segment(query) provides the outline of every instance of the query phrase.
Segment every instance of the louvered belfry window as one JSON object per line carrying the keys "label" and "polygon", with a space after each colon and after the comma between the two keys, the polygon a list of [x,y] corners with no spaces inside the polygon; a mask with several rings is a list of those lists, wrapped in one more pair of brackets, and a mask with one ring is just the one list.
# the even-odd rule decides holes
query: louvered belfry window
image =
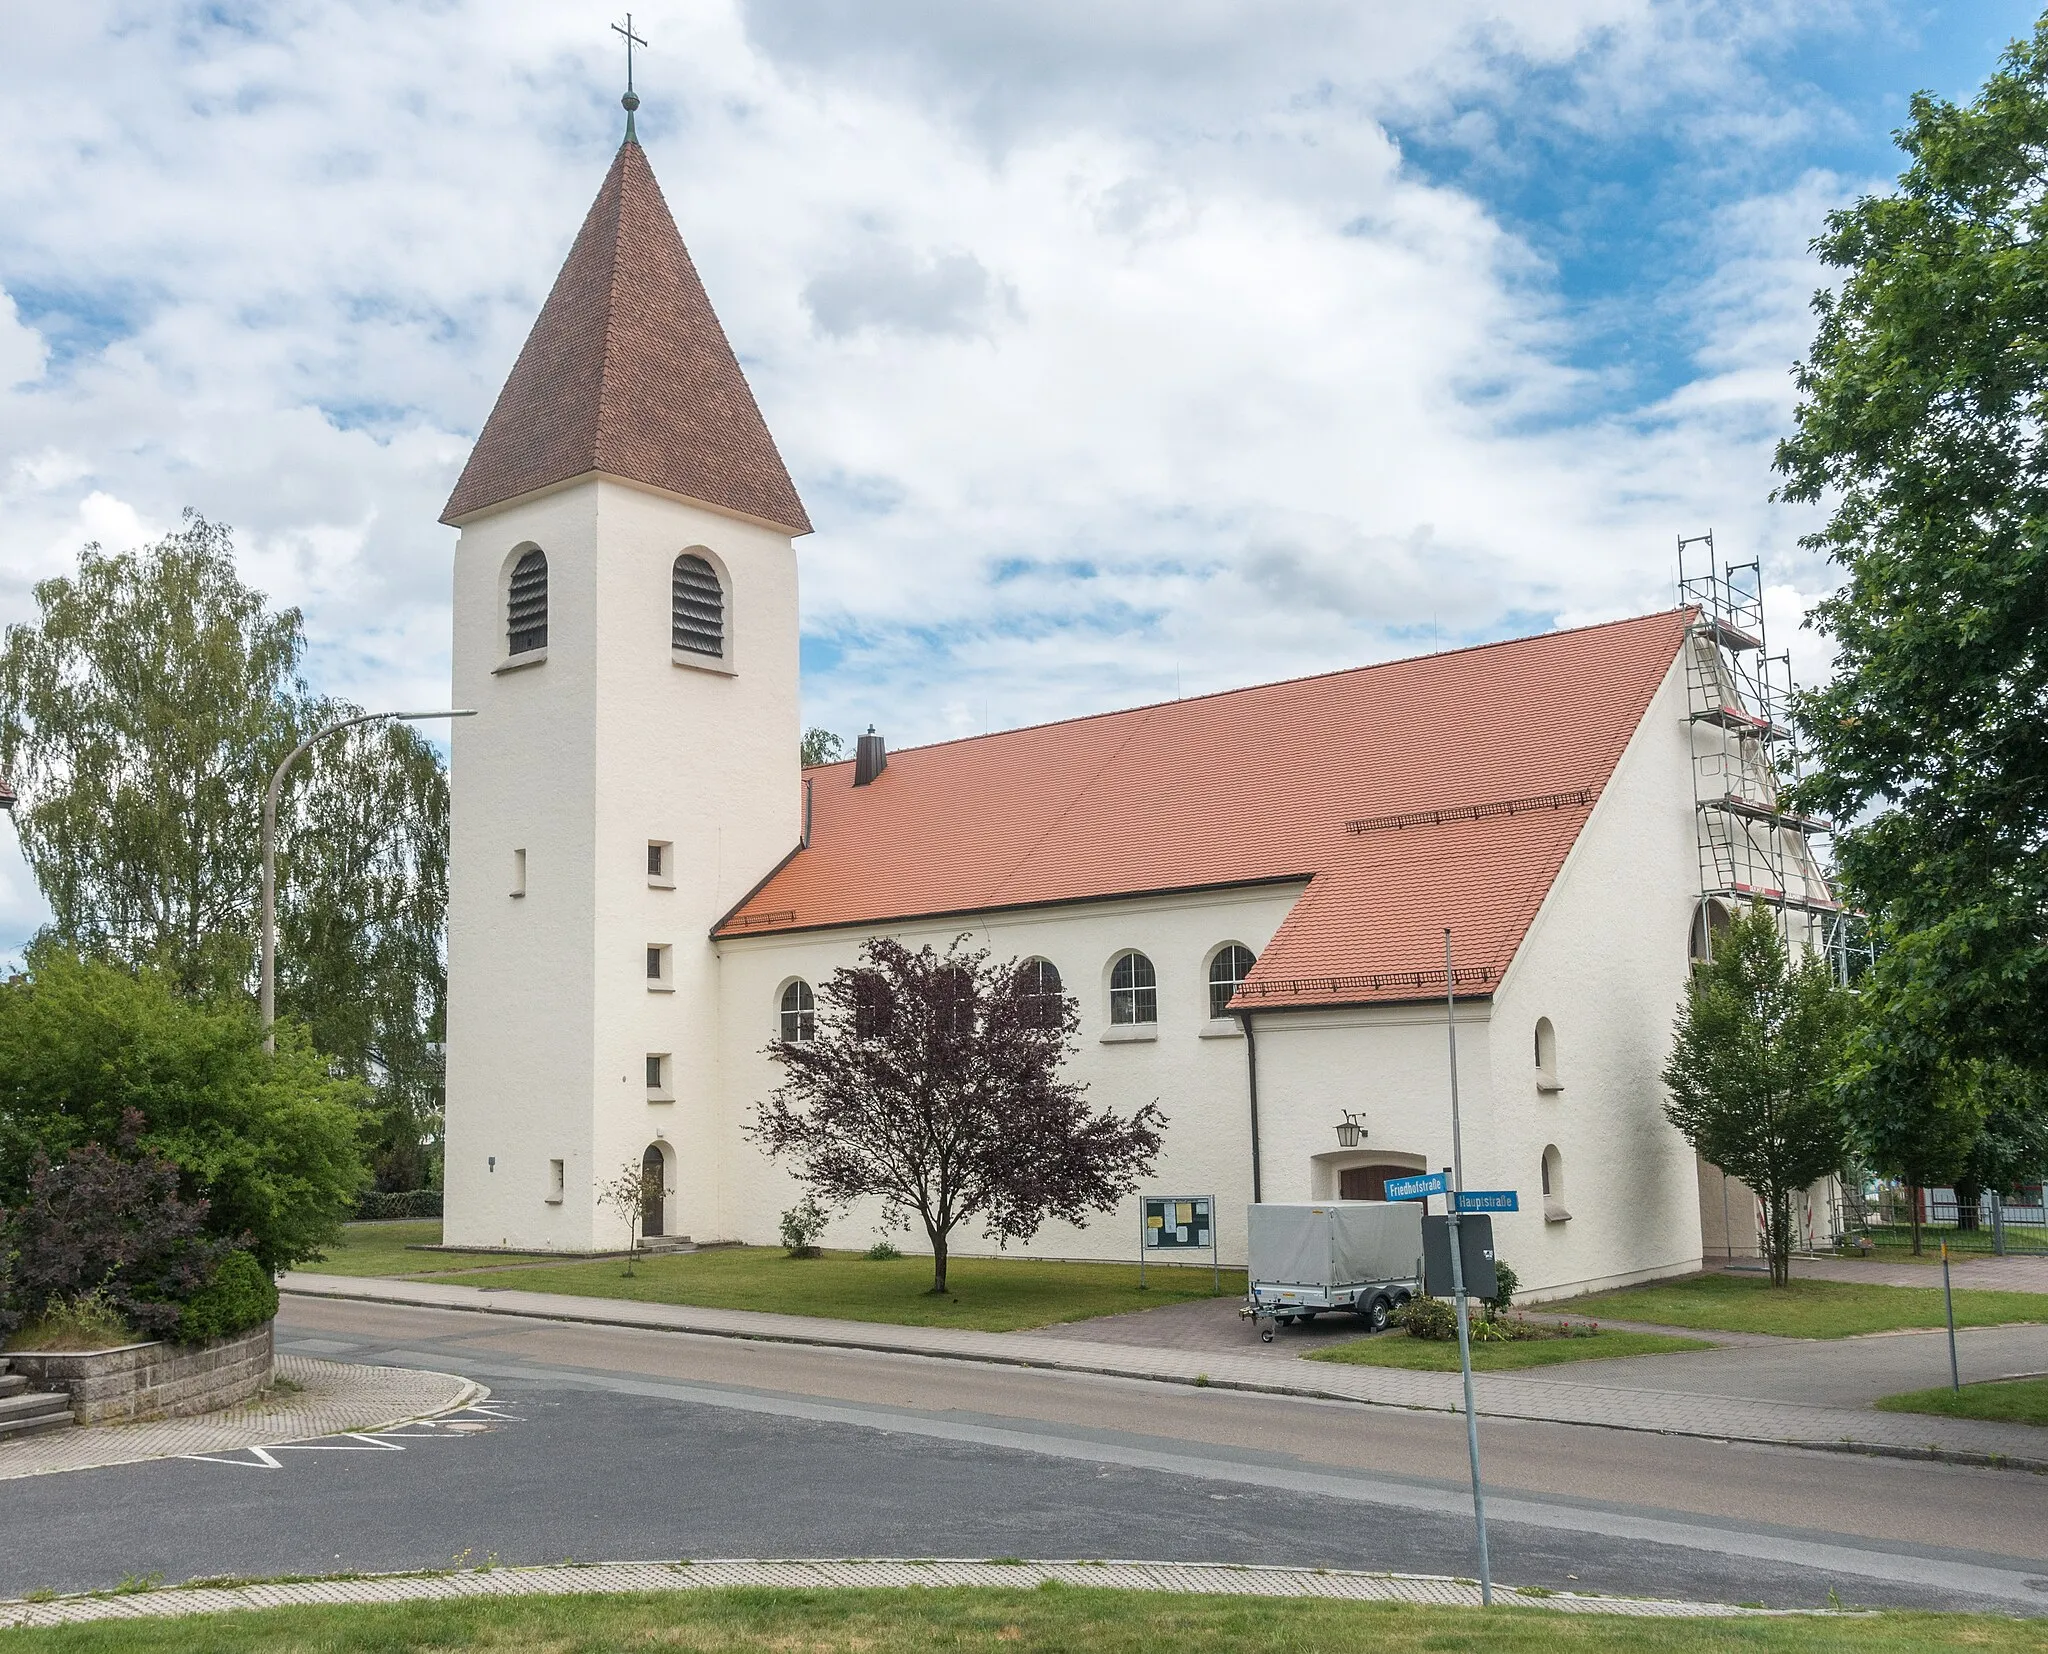
{"label": "louvered belfry window", "polygon": [[548,640],[548,573],[546,555],[536,548],[523,554],[513,569],[508,593],[508,654],[517,655],[546,647]]}
{"label": "louvered belfry window", "polygon": [[724,618],[723,590],[717,573],[704,558],[686,553],[676,559],[673,570],[672,640],[674,649],[718,657],[723,656]]}

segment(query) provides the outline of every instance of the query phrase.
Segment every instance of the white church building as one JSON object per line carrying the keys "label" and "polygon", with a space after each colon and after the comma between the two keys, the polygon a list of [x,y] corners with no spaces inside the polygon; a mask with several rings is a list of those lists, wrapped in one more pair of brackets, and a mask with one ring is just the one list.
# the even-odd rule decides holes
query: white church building
{"label": "white church building", "polygon": [[[1799,824],[1778,814],[1764,753],[1773,732],[1727,684],[1728,629],[1689,609],[890,753],[872,736],[855,762],[800,767],[798,540],[812,528],[637,142],[629,131],[453,493],[455,703],[478,711],[453,727],[445,1189],[447,1243],[580,1252],[623,1245],[627,1224],[595,1197],[625,1166],[658,1166],[666,1189],[648,1233],[769,1244],[801,1189],[743,1133],[778,1077],[769,1043],[813,1032],[815,987],[877,933],[941,947],[963,934],[1001,959],[1039,960],[1081,1007],[1073,1077],[1120,1114],[1157,1099],[1169,1119],[1156,1172],[1121,1208],[1082,1227],[1048,1225],[1026,1250],[1046,1257],[1132,1259],[1141,1193],[1217,1196],[1222,1261],[1243,1261],[1245,1203],[1383,1197],[1386,1178],[1451,1164],[1444,931],[1452,931],[1466,1183],[1519,1193],[1520,1212],[1495,1219],[1498,1247],[1539,1296],[1683,1272],[1726,1245],[1754,1252],[1753,1201],[1698,1160],[1665,1119],[1660,1075],[1690,963],[1726,902],[1759,892],[1813,914],[1832,906]],[[1709,869],[1711,832],[1780,869],[1773,888]],[[827,1244],[864,1247],[879,1236],[875,1209],[837,1216]],[[1700,794],[1707,750],[1727,752],[1727,810]],[[995,1250],[966,1231],[955,1254]]]}

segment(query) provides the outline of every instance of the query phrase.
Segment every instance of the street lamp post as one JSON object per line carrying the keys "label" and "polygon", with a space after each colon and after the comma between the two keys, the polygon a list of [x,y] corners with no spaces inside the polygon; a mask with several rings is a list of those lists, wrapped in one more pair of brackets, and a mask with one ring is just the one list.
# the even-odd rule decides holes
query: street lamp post
{"label": "street lamp post", "polygon": [[265,1052],[274,1052],[276,926],[275,901],[275,861],[276,809],[283,782],[291,766],[318,740],[346,728],[377,721],[424,721],[475,716],[474,710],[447,710],[432,712],[390,712],[359,714],[321,727],[300,741],[274,772],[265,800],[261,831],[260,1014]]}

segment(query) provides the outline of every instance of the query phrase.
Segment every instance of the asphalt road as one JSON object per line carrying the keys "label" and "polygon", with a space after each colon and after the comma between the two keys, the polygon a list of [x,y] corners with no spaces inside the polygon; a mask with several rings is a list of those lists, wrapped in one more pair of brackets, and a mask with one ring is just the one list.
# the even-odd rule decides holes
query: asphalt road
{"label": "asphalt road", "polygon": [[[131,1575],[193,1577],[435,1567],[455,1563],[756,1556],[1120,1557],[1284,1563],[1472,1575],[1476,1571],[1461,1424],[1437,1415],[942,1361],[288,1297],[279,1344],[304,1353],[458,1371],[492,1386],[492,1403],[477,1414],[385,1437],[16,1480],[0,1496],[0,1593],[108,1587]],[[2048,1611],[2048,1486],[2023,1474],[1492,1420],[1483,1424],[1496,1578],[1511,1584],[1801,1605],[1842,1602]]]}

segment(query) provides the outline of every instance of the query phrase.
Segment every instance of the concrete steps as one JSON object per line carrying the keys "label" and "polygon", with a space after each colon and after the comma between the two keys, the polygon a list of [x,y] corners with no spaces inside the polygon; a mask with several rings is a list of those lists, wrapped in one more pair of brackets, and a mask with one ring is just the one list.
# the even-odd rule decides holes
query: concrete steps
{"label": "concrete steps", "polygon": [[8,1371],[8,1363],[0,1358],[0,1441],[72,1428],[75,1422],[70,1411],[70,1398],[66,1392],[41,1392],[29,1390],[26,1378]]}

